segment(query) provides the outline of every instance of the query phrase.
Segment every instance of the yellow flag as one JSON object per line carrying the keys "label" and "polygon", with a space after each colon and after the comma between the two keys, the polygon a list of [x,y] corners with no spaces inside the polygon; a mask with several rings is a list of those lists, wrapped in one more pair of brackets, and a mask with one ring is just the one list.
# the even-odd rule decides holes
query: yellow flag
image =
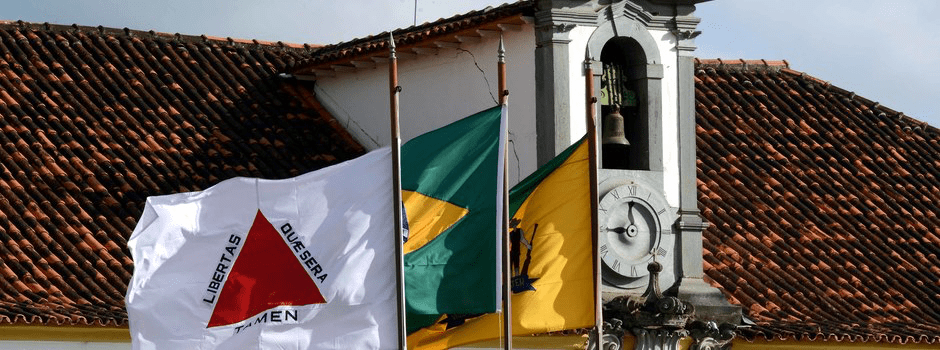
{"label": "yellow flag", "polygon": [[[514,335],[525,335],[594,326],[594,288],[589,180],[588,144],[583,140],[568,149],[513,188],[510,194],[510,238],[512,245],[510,256],[512,279],[512,327]],[[486,314],[471,318],[445,315],[435,324],[411,334],[407,339],[410,349],[444,349],[500,337],[501,314]]]}

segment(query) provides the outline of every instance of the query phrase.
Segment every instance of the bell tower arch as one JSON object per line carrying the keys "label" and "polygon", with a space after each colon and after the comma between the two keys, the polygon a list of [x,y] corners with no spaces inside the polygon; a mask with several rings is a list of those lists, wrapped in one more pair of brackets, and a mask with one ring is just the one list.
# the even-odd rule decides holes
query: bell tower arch
{"label": "bell tower arch", "polygon": [[[624,17],[618,17],[611,21],[606,21],[595,30],[588,41],[587,49],[591,57],[599,58],[601,62],[599,103],[601,108],[600,126],[602,131],[600,160],[602,168],[663,171],[662,98],[664,68],[656,42],[645,26],[634,20]],[[626,140],[612,139],[610,133],[622,129]]]}

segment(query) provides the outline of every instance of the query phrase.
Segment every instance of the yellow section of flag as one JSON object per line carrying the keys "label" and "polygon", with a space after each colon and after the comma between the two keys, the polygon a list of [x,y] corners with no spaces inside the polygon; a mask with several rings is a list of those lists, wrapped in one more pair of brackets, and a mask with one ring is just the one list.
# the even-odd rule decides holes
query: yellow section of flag
{"label": "yellow section of flag", "polygon": [[[512,301],[513,334],[524,335],[594,326],[594,309],[591,219],[587,144],[583,141],[559,155],[560,162],[554,161],[546,165],[555,169],[541,169],[514,188],[511,201],[524,200],[512,217],[510,239],[513,246],[510,254],[513,290]],[[444,349],[500,337],[501,314],[485,314],[477,317],[466,319],[461,325],[459,318],[445,316],[438,323],[411,334],[407,340],[410,349]]]}
{"label": "yellow section of flag", "polygon": [[430,197],[414,191],[402,190],[402,199],[406,210],[409,227],[408,241],[403,244],[403,253],[407,254],[423,246],[448,229],[467,214],[468,210],[445,201]]}

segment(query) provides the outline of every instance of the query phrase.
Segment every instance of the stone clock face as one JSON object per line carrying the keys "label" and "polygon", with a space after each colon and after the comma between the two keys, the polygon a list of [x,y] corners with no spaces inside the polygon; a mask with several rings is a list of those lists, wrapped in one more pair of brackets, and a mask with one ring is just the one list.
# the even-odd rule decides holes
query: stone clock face
{"label": "stone clock face", "polygon": [[[600,252],[604,267],[602,272],[604,281],[608,284],[616,287],[629,289],[644,286],[648,280],[648,265],[656,256],[658,262],[663,263],[673,241],[670,228],[671,222],[665,220],[669,209],[662,195],[647,187],[637,184],[627,184],[615,188],[603,196],[599,203],[598,214]],[[664,234],[669,236],[664,241]]]}

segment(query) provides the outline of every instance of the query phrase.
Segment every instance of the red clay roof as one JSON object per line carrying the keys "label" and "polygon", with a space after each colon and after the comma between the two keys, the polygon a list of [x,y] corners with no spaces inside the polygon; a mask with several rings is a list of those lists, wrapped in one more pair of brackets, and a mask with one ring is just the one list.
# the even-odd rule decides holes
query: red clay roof
{"label": "red clay roof", "polygon": [[912,342],[940,343],[940,192],[940,130],[790,68],[785,62],[698,60],[695,73],[700,204],[704,218],[713,224],[704,234],[706,275],[756,324],[744,335],[771,338],[831,338],[855,341]]}
{"label": "red clay roof", "polygon": [[[364,151],[316,102],[309,84],[278,79],[275,74],[312,56],[308,47],[99,28],[4,23],[0,25],[0,304],[0,324],[126,324],[123,295],[133,267],[125,245],[148,195],[202,189],[231,176],[287,177],[356,156]],[[700,208],[713,226],[705,232],[706,275],[755,323],[745,337],[846,338],[855,341],[940,342],[940,268],[937,263],[940,250],[940,169],[940,130],[787,67],[786,62],[698,60],[695,80],[697,92]],[[369,39],[333,47],[369,47]]]}
{"label": "red clay roof", "polygon": [[125,325],[124,295],[133,267],[126,244],[148,196],[201,189],[233,176],[280,178],[293,176],[363,154],[363,150],[330,115],[320,112],[309,83],[279,79],[277,73],[304,56],[308,50],[281,44],[252,43],[113,29],[0,22],[0,324]]}
{"label": "red clay roof", "polygon": [[[437,40],[451,42],[460,42],[456,35],[464,35],[474,37],[481,37],[477,30],[484,29],[498,30],[501,23],[510,24],[519,24],[524,23],[520,16],[533,16],[535,9],[535,2],[531,0],[519,0],[514,3],[472,11],[467,13],[437,20],[419,25],[392,31],[395,37],[396,45],[399,49],[425,44],[433,45],[432,41]],[[315,54],[300,63],[294,68],[292,72],[302,74],[319,67],[327,68],[331,65],[347,62],[353,59],[368,59],[375,54],[380,57],[387,57],[389,32],[378,34],[356,39],[346,42],[328,45],[316,50]]]}

